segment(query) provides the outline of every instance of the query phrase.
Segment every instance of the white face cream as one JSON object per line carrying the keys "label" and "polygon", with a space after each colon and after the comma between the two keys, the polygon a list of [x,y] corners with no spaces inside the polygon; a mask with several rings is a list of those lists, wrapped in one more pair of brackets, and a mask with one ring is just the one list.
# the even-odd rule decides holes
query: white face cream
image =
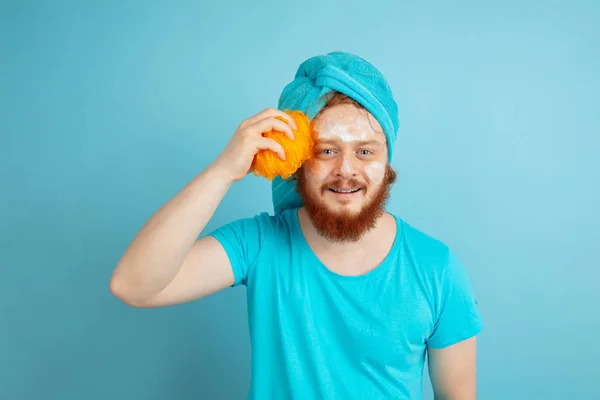
{"label": "white face cream", "polygon": [[352,168],[349,160],[348,157],[344,156],[341,168],[340,167],[340,172],[344,174],[349,174],[352,172]]}
{"label": "white face cream", "polygon": [[317,126],[317,138],[322,140],[324,139],[337,138],[346,144],[355,141],[366,141],[371,129],[367,116],[361,114],[341,119],[335,118],[331,115],[327,115]]}
{"label": "white face cream", "polygon": [[365,173],[370,181],[377,184],[384,180],[383,179],[385,174],[385,166],[382,162],[376,161],[370,163],[364,167]]}

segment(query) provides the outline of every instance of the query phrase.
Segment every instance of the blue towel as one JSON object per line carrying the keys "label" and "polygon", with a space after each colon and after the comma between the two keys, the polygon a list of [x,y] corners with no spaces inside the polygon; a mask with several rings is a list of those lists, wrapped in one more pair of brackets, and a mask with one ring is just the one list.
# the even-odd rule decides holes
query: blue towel
{"label": "blue towel", "polygon": [[[388,160],[391,162],[398,129],[398,109],[390,87],[382,73],[366,60],[353,54],[345,52],[332,52],[325,55],[315,56],[301,63],[293,80],[284,89],[280,97],[278,105],[279,110],[291,109],[303,111],[311,121],[325,105],[321,97],[333,90],[340,92],[354,99],[366,108],[378,121],[382,127],[387,138],[388,150]],[[292,178],[285,180],[277,176],[272,182],[272,196],[275,212],[279,214],[286,209],[296,208],[302,206],[302,201],[296,190],[296,185]]]}

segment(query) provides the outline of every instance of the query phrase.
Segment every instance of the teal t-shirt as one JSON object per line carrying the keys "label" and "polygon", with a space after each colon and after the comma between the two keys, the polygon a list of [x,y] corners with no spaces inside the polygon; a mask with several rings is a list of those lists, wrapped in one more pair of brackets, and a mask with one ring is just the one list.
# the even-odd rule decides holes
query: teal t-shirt
{"label": "teal t-shirt", "polygon": [[266,213],[232,222],[210,233],[222,244],[230,259],[235,278],[235,285],[246,285],[251,348],[251,384],[248,399],[421,399],[423,371],[427,346],[434,348],[443,348],[475,335],[482,329],[482,323],[469,279],[462,264],[446,245],[414,228],[397,216],[397,232],[391,251],[380,265],[369,273],[358,276],[342,276],[328,269],[315,255],[306,241],[300,228],[296,208],[274,216]]}

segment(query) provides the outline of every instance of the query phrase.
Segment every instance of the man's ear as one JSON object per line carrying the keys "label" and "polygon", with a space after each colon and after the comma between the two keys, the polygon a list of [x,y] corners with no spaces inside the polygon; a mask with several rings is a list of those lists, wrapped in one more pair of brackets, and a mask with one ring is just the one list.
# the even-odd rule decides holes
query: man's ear
{"label": "man's ear", "polygon": [[303,163],[302,165],[290,178],[289,177],[290,181],[294,182],[298,181],[298,174],[303,173],[304,165]]}

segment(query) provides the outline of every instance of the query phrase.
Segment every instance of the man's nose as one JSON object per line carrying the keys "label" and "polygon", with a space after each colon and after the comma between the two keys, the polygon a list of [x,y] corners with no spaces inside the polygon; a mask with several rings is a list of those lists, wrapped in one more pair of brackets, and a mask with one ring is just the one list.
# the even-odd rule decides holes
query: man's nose
{"label": "man's nose", "polygon": [[357,175],[356,167],[351,157],[347,155],[344,155],[338,159],[336,167],[336,175],[345,178],[349,178]]}

